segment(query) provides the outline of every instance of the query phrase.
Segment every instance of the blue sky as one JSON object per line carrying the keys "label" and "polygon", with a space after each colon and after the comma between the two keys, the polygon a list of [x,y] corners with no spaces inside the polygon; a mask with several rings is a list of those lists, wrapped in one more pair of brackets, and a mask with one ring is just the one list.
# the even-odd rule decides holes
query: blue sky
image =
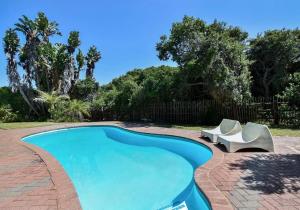
{"label": "blue sky", "polygon": [[[211,22],[215,19],[224,21],[232,25],[239,26],[248,32],[252,38],[258,33],[268,29],[283,28],[294,28],[299,27],[300,21],[300,0],[125,0],[41,0],[1,0],[0,15],[0,29],[1,41],[6,29],[13,26],[19,17],[24,14],[32,18],[35,17],[38,11],[43,11],[52,20],[57,21],[64,36],[56,39],[65,43],[70,30],[79,30],[82,43],[81,47],[85,53],[89,46],[94,44],[100,49],[103,59],[96,65],[95,76],[101,85],[108,82],[112,79],[133,69],[151,66],[157,66],[162,64],[169,65],[175,65],[171,62],[167,62],[159,61],[156,55],[155,45],[162,34],[168,34],[172,23],[175,21],[180,21],[184,15],[189,15],[201,18],[207,22]],[[0,52],[0,86],[7,85],[6,68],[6,62],[2,46]]]}

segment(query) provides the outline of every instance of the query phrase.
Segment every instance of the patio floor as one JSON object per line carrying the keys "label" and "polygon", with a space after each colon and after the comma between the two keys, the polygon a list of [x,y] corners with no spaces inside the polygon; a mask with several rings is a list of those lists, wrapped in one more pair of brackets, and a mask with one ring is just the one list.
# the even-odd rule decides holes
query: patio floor
{"label": "patio floor", "polygon": [[[134,130],[155,133],[161,133],[181,136],[191,138],[207,145],[213,150],[214,154],[213,159],[203,166],[197,169],[195,175],[195,180],[208,197],[214,209],[300,209],[300,138],[276,137],[274,139],[276,153],[268,153],[256,150],[233,153],[225,153],[223,147],[214,145],[207,141],[199,138],[200,132],[169,128],[154,127],[143,124],[131,124],[118,123],[119,126]],[[0,210],[31,209],[80,209],[77,197],[71,184],[63,170],[55,160],[46,153],[35,148],[28,148],[17,140],[23,136],[34,133],[52,129],[84,124],[62,124],[43,127],[26,129],[0,130]],[[109,124],[107,122],[95,124]]]}

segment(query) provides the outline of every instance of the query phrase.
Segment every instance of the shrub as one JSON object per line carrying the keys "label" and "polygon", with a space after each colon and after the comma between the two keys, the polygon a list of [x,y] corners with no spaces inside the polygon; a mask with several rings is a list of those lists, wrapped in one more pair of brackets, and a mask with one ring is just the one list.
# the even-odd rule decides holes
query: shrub
{"label": "shrub", "polygon": [[56,121],[57,122],[73,122],[84,121],[84,118],[90,116],[90,108],[89,103],[77,100],[59,100],[50,106],[49,110],[48,110],[51,116],[52,120]]}
{"label": "shrub", "polygon": [[285,99],[289,100],[292,104],[300,106],[300,72],[296,72],[296,73],[290,75],[288,81],[288,85],[285,89],[281,94],[280,97]]}
{"label": "shrub", "polygon": [[9,87],[1,87],[0,90],[0,106],[8,107],[12,110],[11,111],[18,115],[18,119],[20,120],[24,120],[29,117],[28,114],[29,107],[28,106],[22,97],[20,93],[12,93]]}
{"label": "shrub", "polygon": [[5,122],[13,122],[17,120],[17,114],[12,112],[12,110],[10,106],[11,105],[7,105],[5,106],[0,106],[0,121]]}
{"label": "shrub", "polygon": [[97,91],[99,87],[99,85],[95,80],[91,78],[86,78],[88,79],[80,80],[75,84],[74,88],[71,93],[71,97],[75,99],[84,100],[91,100]]}

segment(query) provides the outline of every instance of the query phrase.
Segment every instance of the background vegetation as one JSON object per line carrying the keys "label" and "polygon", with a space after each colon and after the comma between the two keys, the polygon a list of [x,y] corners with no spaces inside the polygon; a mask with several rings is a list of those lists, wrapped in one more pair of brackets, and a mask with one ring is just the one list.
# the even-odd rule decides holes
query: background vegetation
{"label": "background vegetation", "polygon": [[[159,60],[172,60],[177,63],[178,67],[159,66],[142,69],[135,69],[113,80],[109,84],[99,85],[93,76],[96,64],[102,56],[95,46],[91,46],[86,55],[79,48],[81,43],[78,31],[71,31],[65,43],[52,43],[49,38],[53,36],[61,36],[56,22],[48,20],[44,13],[38,13],[37,17],[33,20],[25,16],[21,17],[15,27],[7,30],[3,39],[4,50],[7,56],[7,73],[9,81],[9,88],[5,87],[0,89],[0,121],[21,121],[30,120],[77,121],[106,119],[102,113],[107,113],[119,119],[126,119],[126,115],[149,104],[177,101],[190,101],[202,99],[212,99],[221,103],[227,100],[231,100],[240,103],[254,97],[279,97],[289,101],[288,106],[299,110],[300,101],[300,29],[289,29],[269,30],[258,35],[254,38],[249,38],[248,33],[239,28],[218,21],[208,24],[197,18],[185,16],[181,22],[177,22],[172,25],[169,35],[162,35],[156,46]],[[81,71],[85,71],[85,77],[80,77]]]}

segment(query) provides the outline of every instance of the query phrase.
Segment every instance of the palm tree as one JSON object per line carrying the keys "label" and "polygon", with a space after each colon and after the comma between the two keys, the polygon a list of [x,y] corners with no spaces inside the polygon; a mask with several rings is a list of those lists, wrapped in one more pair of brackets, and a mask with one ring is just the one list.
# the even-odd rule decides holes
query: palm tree
{"label": "palm tree", "polygon": [[54,21],[49,21],[45,14],[43,12],[39,12],[36,19],[35,20],[36,26],[39,34],[42,38],[43,42],[48,43],[49,41],[49,37],[55,35],[61,35],[61,33],[58,28],[58,23]]}
{"label": "palm tree", "polygon": [[75,121],[79,119],[81,121],[83,121],[85,115],[86,116],[90,116],[90,108],[89,104],[83,101],[77,100],[71,100],[69,104],[68,111],[73,120],[75,120]]}
{"label": "palm tree", "polygon": [[[55,91],[50,92],[52,93],[48,93],[38,90],[39,96],[35,98],[34,97],[34,101],[40,104],[46,104],[49,108],[49,110],[47,110],[51,113],[54,113],[54,110],[58,108],[60,105],[60,104],[65,102],[69,100],[70,99],[68,95],[60,95]],[[50,116],[53,118],[54,118],[54,116]]]}
{"label": "palm tree", "polygon": [[15,30],[20,32],[24,34],[26,39],[26,42],[23,48],[21,49],[20,54],[20,63],[21,65],[24,69],[26,73],[25,76],[24,81],[28,86],[30,89],[32,86],[32,81],[35,69],[37,69],[35,63],[37,59],[37,48],[40,42],[38,35],[38,29],[36,23],[25,15],[23,15],[22,18],[19,18],[19,22],[15,24]]}
{"label": "palm tree", "polygon": [[18,72],[17,71],[17,63],[15,59],[15,55],[16,55],[18,51],[19,45],[20,40],[19,39],[16,32],[12,29],[8,29],[5,33],[4,40],[3,38],[4,44],[4,52],[6,55],[8,63],[7,66],[7,73],[9,80],[9,84],[12,90],[12,92],[16,92],[19,88],[20,84],[20,77]]}
{"label": "palm tree", "polygon": [[81,50],[79,48],[77,55],[76,54],[77,67],[74,77],[74,78],[76,82],[79,78],[79,74],[85,64],[85,58]]}
{"label": "palm tree", "polygon": [[79,33],[78,31],[71,31],[69,35],[67,48],[68,54],[68,59],[66,63],[65,64],[65,68],[63,74],[63,78],[61,88],[61,90],[60,90],[62,94],[68,94],[72,87],[75,83],[76,82],[75,77],[75,72],[77,72],[77,68],[76,70],[74,55],[73,55],[76,49],[80,44]]}
{"label": "palm tree", "polygon": [[27,84],[30,89],[32,86],[32,80],[34,80],[37,87],[42,90],[46,90],[45,86],[49,86],[50,82],[49,81],[50,72],[49,74],[49,68],[40,68],[43,67],[47,67],[44,65],[39,65],[41,60],[42,53],[47,51],[38,49],[49,45],[49,37],[55,35],[61,35],[58,28],[58,24],[54,21],[49,21],[43,12],[39,12],[36,19],[32,20],[26,16],[23,15],[19,20],[19,22],[15,24],[16,30],[24,34],[26,38],[26,42],[24,46],[20,52],[20,62],[21,66],[25,69],[26,73],[25,78],[25,84]]}
{"label": "palm tree", "polygon": [[52,93],[48,93],[38,90],[39,96],[34,99],[35,101],[45,103],[51,106],[55,106],[55,104],[56,104],[63,100],[68,100],[70,99],[68,95],[60,95],[55,91],[50,92]]}
{"label": "palm tree", "polygon": [[7,59],[7,73],[9,80],[9,85],[11,88],[12,92],[16,92],[19,90],[24,99],[29,106],[36,114],[38,113],[30,101],[25,93],[23,85],[22,85],[20,80],[20,76],[17,70],[17,62],[15,58],[16,55],[18,51],[20,41],[15,30],[11,29],[8,29],[5,33],[4,40],[3,38],[4,44],[4,51],[6,55]]}
{"label": "palm tree", "polygon": [[89,48],[86,58],[87,69],[86,70],[86,78],[93,78],[93,74],[95,67],[95,63],[101,59],[101,55],[100,51],[97,51],[97,48],[94,46],[93,46]]}

